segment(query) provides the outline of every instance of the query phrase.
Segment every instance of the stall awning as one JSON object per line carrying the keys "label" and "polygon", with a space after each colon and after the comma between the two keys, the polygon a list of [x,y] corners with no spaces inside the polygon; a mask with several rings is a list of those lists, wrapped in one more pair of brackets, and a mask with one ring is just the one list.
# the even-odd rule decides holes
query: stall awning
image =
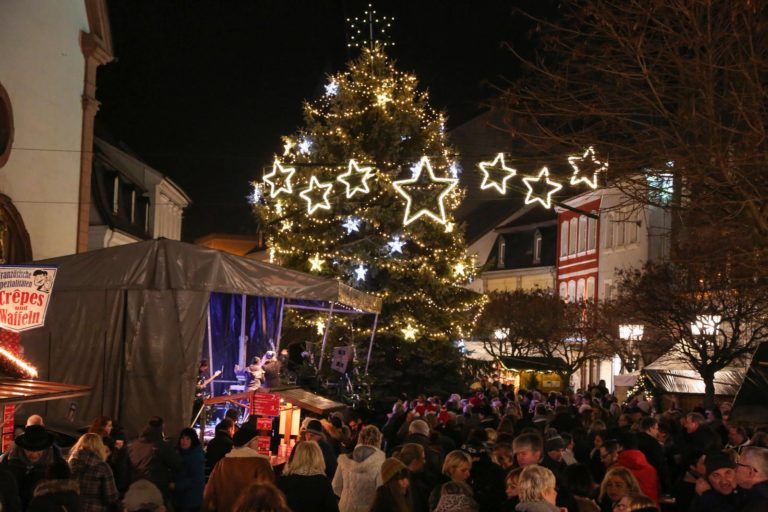
{"label": "stall awning", "polygon": [[[673,348],[653,362],[642,369],[641,373],[651,381],[653,385],[667,393],[692,394],[705,394],[705,384],[699,373],[693,368],[688,360],[677,349]],[[716,396],[734,396],[743,382],[746,368],[735,366],[726,368],[715,373],[714,383]]]}
{"label": "stall awning", "polygon": [[331,400],[301,388],[289,388],[276,391],[281,398],[290,403],[314,414],[324,415],[330,412],[342,409],[346,407],[344,404]]}
{"label": "stall awning", "polygon": [[507,370],[519,370],[551,371],[555,372],[568,370],[568,366],[562,358],[556,357],[532,356],[521,356],[517,357],[502,357],[498,359]]}
{"label": "stall awning", "polygon": [[731,414],[729,418],[729,423],[742,423],[756,425],[763,425],[768,424],[768,404],[766,404],[766,396],[768,396],[768,342],[763,342],[758,346],[747,371],[745,379],[734,400]]}
{"label": "stall awning", "polygon": [[26,379],[0,378],[0,405],[37,402],[78,397],[88,394],[93,389],[89,386],[76,385],[45,381]]}

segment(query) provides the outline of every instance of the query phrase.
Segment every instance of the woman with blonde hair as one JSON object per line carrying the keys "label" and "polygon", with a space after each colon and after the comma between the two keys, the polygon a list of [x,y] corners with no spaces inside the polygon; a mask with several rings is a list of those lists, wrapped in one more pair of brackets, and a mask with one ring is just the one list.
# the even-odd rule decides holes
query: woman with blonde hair
{"label": "woman with blonde hair", "polygon": [[520,502],[516,507],[516,512],[560,512],[560,508],[555,505],[557,496],[555,475],[547,468],[534,464],[524,467],[519,476],[517,486]]}
{"label": "woman with blonde hair", "polygon": [[630,494],[621,498],[614,508],[615,512],[658,512],[659,510],[658,506],[652,499],[645,495],[641,494]]}
{"label": "woman with blonde hair", "polygon": [[601,483],[598,501],[602,512],[612,512],[615,505],[625,496],[632,494],[641,494],[639,483],[632,473],[628,469],[618,466],[608,470]]}
{"label": "woman with blonde hair", "polygon": [[441,496],[442,485],[447,482],[452,481],[468,483],[469,478],[472,465],[472,458],[467,452],[460,450],[455,450],[448,453],[443,461],[442,472],[443,478],[433,489],[429,497],[429,510],[433,510],[436,508]]}
{"label": "woman with blonde hair", "polygon": [[117,506],[119,495],[111,468],[106,461],[108,451],[102,440],[101,436],[95,433],[85,433],[77,442],[70,451],[69,462],[72,472],[72,478],[79,482],[82,512],[106,512]]}
{"label": "woman with blonde hair", "polygon": [[232,512],[292,512],[287,504],[285,495],[276,487],[272,484],[267,482],[254,482],[242,492],[232,509]]}
{"label": "woman with blonde hair", "polygon": [[285,494],[289,508],[294,512],[338,512],[339,508],[329,480],[325,474],[325,464],[322,452],[317,442],[313,441],[303,441],[294,448],[293,456],[277,482],[277,487]]}
{"label": "woman with blonde hair", "polygon": [[333,492],[340,497],[339,508],[340,512],[368,512],[374,500],[377,488],[382,484],[380,470],[386,458],[385,454],[380,448],[383,436],[381,431],[374,425],[368,425],[362,428],[358,436],[358,442],[352,453],[339,456],[336,471],[332,481]]}

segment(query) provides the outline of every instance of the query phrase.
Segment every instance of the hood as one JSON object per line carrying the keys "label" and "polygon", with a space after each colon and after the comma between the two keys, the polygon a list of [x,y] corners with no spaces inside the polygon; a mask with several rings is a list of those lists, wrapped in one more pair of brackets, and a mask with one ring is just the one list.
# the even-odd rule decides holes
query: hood
{"label": "hood", "polygon": [[639,449],[622,450],[618,455],[618,464],[630,470],[636,470],[648,468],[649,464],[644,454]]}
{"label": "hood", "polygon": [[43,480],[34,488],[34,496],[39,496],[69,492],[78,493],[79,491],[79,486],[77,480]]}
{"label": "hood", "polygon": [[[352,458],[347,455],[341,455],[338,459],[339,465],[350,471],[364,473],[370,472],[379,473],[381,466],[386,458],[384,452],[377,448],[368,446],[359,446],[353,451]],[[359,450],[359,448],[367,448],[364,450]],[[359,455],[360,460],[357,460]]]}
{"label": "hood", "polygon": [[559,512],[559,508],[545,501],[528,501],[530,502],[519,503],[515,508],[516,512]]}
{"label": "hood", "polygon": [[234,447],[230,452],[225,455],[226,458],[237,458],[258,457],[267,459],[268,457],[251,448],[247,446],[242,446],[240,447]]}
{"label": "hood", "polygon": [[372,446],[366,445],[359,445],[354,448],[352,455],[352,458],[358,463],[362,462],[368,458],[376,452],[377,448]]}

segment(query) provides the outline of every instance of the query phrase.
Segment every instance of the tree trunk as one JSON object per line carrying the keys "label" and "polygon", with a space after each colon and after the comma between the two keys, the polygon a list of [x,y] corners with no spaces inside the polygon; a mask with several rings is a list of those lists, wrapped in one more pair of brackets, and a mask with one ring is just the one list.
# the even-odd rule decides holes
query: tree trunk
{"label": "tree trunk", "polygon": [[714,372],[702,372],[702,376],[705,385],[704,404],[704,409],[710,409],[714,407],[715,401]]}

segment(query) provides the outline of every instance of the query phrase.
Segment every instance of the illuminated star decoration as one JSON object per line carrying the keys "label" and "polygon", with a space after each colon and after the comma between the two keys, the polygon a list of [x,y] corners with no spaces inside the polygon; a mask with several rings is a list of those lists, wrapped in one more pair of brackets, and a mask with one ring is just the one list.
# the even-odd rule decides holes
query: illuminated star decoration
{"label": "illuminated star decoration", "polygon": [[402,254],[402,249],[405,244],[405,242],[401,240],[397,235],[391,241],[387,243],[390,249],[390,255],[393,255],[394,253],[398,253]]}
{"label": "illuminated star decoration", "polygon": [[334,96],[338,93],[339,86],[335,79],[325,85],[325,92],[327,95]]}
{"label": "illuminated star decoration", "polygon": [[310,148],[312,145],[312,141],[306,138],[304,138],[298,143],[299,148],[299,152],[302,154],[309,154],[310,152]]}
{"label": "illuminated star decoration", "polygon": [[[540,202],[545,208],[551,208],[551,199],[552,195],[562,189],[562,185],[556,182],[551,181],[549,177],[549,171],[547,167],[543,167],[540,172],[537,178],[527,177],[522,179],[528,190],[525,200],[525,205],[530,204],[536,201]],[[546,194],[546,199],[542,199],[542,197],[535,193],[532,183],[539,183],[543,177],[549,190]]]}
{"label": "illuminated star decoration", "polygon": [[[424,216],[431,218],[436,222],[445,225],[447,220],[444,201],[446,197],[458,184],[458,180],[451,178],[438,178],[436,177],[427,157],[422,157],[420,161],[417,169],[412,178],[393,182],[393,186],[398,193],[406,199],[407,203],[403,222],[405,226]],[[413,200],[406,188],[421,187],[418,182],[425,167],[426,168],[431,182],[442,186],[443,188],[437,199],[437,213],[425,208],[421,208],[415,213],[412,212],[413,208]]]}
{"label": "illuminated star decoration", "polygon": [[373,9],[370,3],[362,16],[346,19],[350,29],[349,31],[350,35],[348,43],[348,47],[364,48],[367,47],[372,50],[377,45],[384,47],[396,44],[390,41],[388,31],[391,27],[394,17],[378,15],[376,10]]}
{"label": "illuminated star decoration", "polygon": [[459,166],[456,162],[452,162],[449,167],[449,171],[453,179],[454,178],[458,178],[460,173],[461,173],[461,170]]}
{"label": "illuminated star decoration", "polygon": [[[595,189],[598,187],[598,173],[607,170],[609,164],[596,160],[594,149],[591,145],[586,150],[582,156],[575,155],[567,158],[574,171],[570,179],[570,185],[577,185],[582,182],[588,185],[590,188]],[[580,175],[580,164],[582,167],[585,162],[589,162],[589,167],[595,169],[591,178]]]}
{"label": "illuminated star decoration", "polygon": [[337,180],[345,184],[346,188],[346,197],[351,198],[357,193],[366,194],[370,191],[367,182],[367,180],[373,176],[372,167],[359,167],[358,163],[353,159],[350,159],[347,172],[338,176]]}
{"label": "illuminated star decoration", "polygon": [[457,263],[454,267],[454,273],[457,277],[464,276],[465,276],[465,272],[466,268],[464,264],[462,263]]}
{"label": "illuminated star decoration", "polygon": [[448,233],[452,233],[454,230],[454,223],[450,222],[447,222],[445,225],[445,232]]}
{"label": "illuminated star decoration", "polygon": [[407,324],[405,328],[401,329],[401,331],[405,340],[415,340],[417,332],[417,331],[410,323],[408,324]]}
{"label": "illuminated star decoration", "polygon": [[293,228],[293,222],[289,220],[284,220],[281,225],[280,232],[289,231]]}
{"label": "illuminated star decoration", "polygon": [[390,96],[385,92],[384,92],[377,94],[376,98],[377,98],[376,102],[378,106],[383,106],[387,103],[391,101],[391,100]]}
{"label": "illuminated star decoration", "polygon": [[[295,168],[291,167],[283,167],[277,158],[274,162],[272,171],[268,174],[264,176],[264,182],[270,186],[270,197],[274,198],[283,192],[290,194],[292,193],[291,179],[295,172]],[[278,174],[283,176],[282,183],[279,185],[274,181]]]}
{"label": "illuminated star decoration", "polygon": [[318,253],[316,253],[313,257],[309,259],[310,267],[310,271],[322,271],[322,267],[324,262],[322,258],[321,259]]}
{"label": "illuminated star decoration", "polygon": [[[328,197],[333,185],[332,183],[320,183],[314,174],[310,179],[309,187],[298,194],[307,202],[308,210],[308,214],[311,215],[319,208],[330,210],[331,206]],[[313,195],[316,195],[316,190],[322,190],[322,199],[317,201],[313,200]]]}
{"label": "illuminated star decoration", "polygon": [[359,281],[365,280],[366,276],[367,270],[364,265],[361,263],[359,265],[354,271],[356,275],[356,279]]}
{"label": "illuminated star decoration", "polygon": [[[517,174],[517,170],[506,166],[503,153],[498,153],[493,162],[480,162],[479,167],[484,175],[480,188],[483,190],[493,187],[502,195],[506,194],[507,186],[508,181]],[[491,172],[504,174],[500,181],[496,181],[491,178]]]}
{"label": "illuminated star decoration", "polygon": [[295,143],[289,138],[285,138],[284,147],[284,151],[283,156],[285,156],[289,154],[291,150],[295,145]]}
{"label": "illuminated star decoration", "polygon": [[347,234],[352,234],[350,233],[359,231],[360,219],[355,217],[351,216],[346,218],[345,223],[344,221],[343,226],[346,230]]}
{"label": "illuminated star decoration", "polygon": [[318,335],[322,335],[324,333],[325,327],[325,323],[322,319],[318,319],[316,322],[316,326],[317,332]]}
{"label": "illuminated star decoration", "polygon": [[253,186],[253,191],[249,198],[249,202],[252,204],[256,204],[260,203],[263,198],[263,194],[260,185],[254,181]]}

